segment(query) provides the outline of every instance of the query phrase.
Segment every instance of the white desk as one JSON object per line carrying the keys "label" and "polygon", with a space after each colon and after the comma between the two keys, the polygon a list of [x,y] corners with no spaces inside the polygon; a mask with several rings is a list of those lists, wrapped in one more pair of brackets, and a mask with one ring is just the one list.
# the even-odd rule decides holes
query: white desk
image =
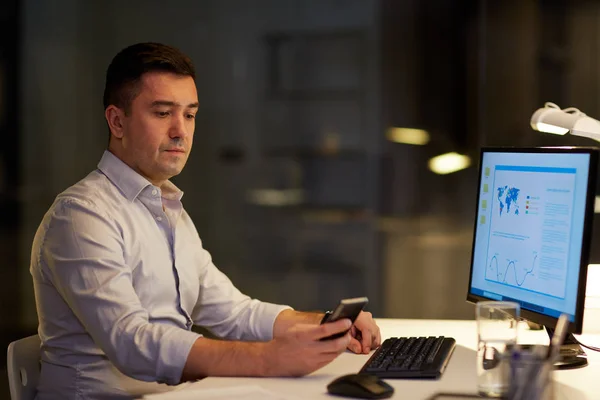
{"label": "white desk", "polygon": [[[441,335],[453,337],[457,340],[457,346],[446,370],[440,380],[385,380],[396,389],[393,398],[422,400],[439,391],[463,392],[472,393],[476,392],[476,354],[477,342],[475,321],[379,319],[376,321],[381,328],[382,338],[397,336],[437,336]],[[306,377],[298,378],[208,378],[181,386],[180,390],[195,390],[203,388],[211,388],[253,385],[257,385],[274,392],[302,399],[330,399],[339,398],[327,394],[326,387],[329,382],[341,375],[358,372],[370,355],[357,355],[347,351],[328,365]],[[585,368],[563,371],[556,371],[554,377],[556,384],[556,400],[600,399],[600,390],[597,386],[600,381],[600,354],[587,350],[589,365]],[[543,331],[523,331],[519,336],[526,343],[548,343],[548,335]],[[600,335],[584,335],[580,338],[583,343],[600,346]]]}

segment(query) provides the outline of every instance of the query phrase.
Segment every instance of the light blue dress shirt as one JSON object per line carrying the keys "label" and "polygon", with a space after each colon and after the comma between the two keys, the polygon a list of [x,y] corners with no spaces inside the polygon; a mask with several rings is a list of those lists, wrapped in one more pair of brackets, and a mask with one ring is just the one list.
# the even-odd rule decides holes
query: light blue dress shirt
{"label": "light blue dress shirt", "polygon": [[274,319],[286,307],[258,301],[241,293],[224,274],[215,267],[208,252],[203,247],[195,227],[180,201],[183,193],[169,181],[159,188],[153,185],[111,153],[106,150],[96,170],[58,196],[44,217],[34,239],[30,269],[33,278],[39,322],[42,367],[38,393],[38,399],[129,398],[147,393],[163,391],[180,382],[183,368],[192,345],[201,336],[191,331],[192,323],[206,327],[217,335],[227,339],[264,341],[272,339]]}

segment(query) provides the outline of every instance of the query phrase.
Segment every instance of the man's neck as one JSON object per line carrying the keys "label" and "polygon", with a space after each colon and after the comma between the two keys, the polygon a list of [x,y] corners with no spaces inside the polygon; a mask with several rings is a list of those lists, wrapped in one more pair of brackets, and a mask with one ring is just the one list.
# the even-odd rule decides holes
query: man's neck
{"label": "man's neck", "polygon": [[163,186],[167,180],[163,180],[157,181],[152,179],[145,175],[142,171],[137,168],[135,164],[127,159],[117,146],[113,145],[112,139],[110,145],[109,143],[108,151],[112,153],[116,157],[128,166],[134,171],[155,186],[159,188]]}

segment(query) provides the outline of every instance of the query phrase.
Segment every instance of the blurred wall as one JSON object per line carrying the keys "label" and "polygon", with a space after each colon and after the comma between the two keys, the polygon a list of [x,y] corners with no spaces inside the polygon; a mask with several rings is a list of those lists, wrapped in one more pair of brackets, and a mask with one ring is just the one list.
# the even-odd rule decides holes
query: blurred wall
{"label": "blurred wall", "polygon": [[[338,297],[368,294],[378,316],[437,318],[472,318],[472,307],[464,302],[469,264],[476,174],[474,167],[442,178],[427,170],[427,159],[442,152],[456,151],[476,157],[481,145],[542,145],[591,144],[585,139],[542,135],[529,129],[530,114],[546,100],[565,106],[577,106],[592,116],[600,116],[598,95],[599,3],[591,1],[522,1],[380,0],[220,0],[184,1],[171,5],[158,1],[99,2],[26,0],[21,3],[23,21],[20,82],[20,227],[18,244],[20,299],[23,306],[22,323],[31,328],[37,324],[28,264],[31,241],[38,223],[56,195],[94,169],[108,141],[101,102],[105,69],[117,50],[139,41],[158,41],[175,45],[191,56],[196,65],[200,102],[194,150],[185,172],[174,180],[185,192],[184,202],[215,261],[244,291],[266,300],[288,302],[299,308],[329,308]],[[329,41],[310,54],[333,65],[348,54],[359,54],[354,61],[360,68],[360,90],[321,94],[326,97],[275,102],[268,90],[271,79],[267,37],[283,33],[310,37],[341,33],[361,37],[355,50],[322,55]],[[265,207],[250,203],[249,193],[261,188],[300,189],[318,201],[317,207]],[[432,136],[430,144],[419,147],[387,142],[384,135],[389,125],[428,129]],[[264,144],[269,140],[301,144],[290,151],[267,155]],[[339,81],[348,78],[351,66],[340,63]],[[269,125],[271,116],[286,115],[275,130]],[[317,127],[303,136],[299,127],[313,127]],[[305,59],[308,72],[315,66]]]}
{"label": "blurred wall", "polygon": [[21,186],[22,220],[20,251],[21,301],[23,305],[22,319],[26,326],[33,326],[37,324],[31,279],[28,269],[31,244],[36,229],[43,215],[58,193],[85,176],[94,166],[101,153],[107,137],[102,119],[101,99],[103,66],[107,63],[111,39],[103,34],[105,18],[96,18],[104,13],[99,9],[94,9],[93,2],[65,1],[59,6],[53,1],[26,1],[23,5],[22,73],[21,78],[21,160],[22,182]]}
{"label": "blurred wall", "polygon": [[[248,218],[242,215],[249,181],[248,171],[256,171],[261,160],[258,142],[261,115],[264,111],[264,82],[266,78],[264,35],[269,32],[350,29],[364,30],[373,53],[364,57],[370,65],[377,65],[376,2],[344,1],[263,0],[250,2],[229,0],[184,1],[168,7],[161,1],[94,2],[68,1],[30,0],[23,2],[24,27],[22,53],[22,117],[23,223],[20,252],[23,263],[19,268],[23,309],[22,318],[26,326],[37,325],[31,281],[27,267],[31,242],[37,226],[56,195],[94,169],[107,143],[107,132],[101,103],[105,70],[114,54],[127,45],[142,41],[158,41],[176,46],[191,56],[196,66],[200,105],[195,138],[195,147],[186,169],[175,181],[185,192],[184,202],[216,264],[255,296],[276,300],[303,278],[308,286],[315,284],[315,277],[288,277],[286,282],[271,282],[263,276],[253,279],[255,275],[237,255],[244,246],[244,224],[248,224]],[[219,159],[219,150],[228,146],[239,147],[244,154],[242,163],[227,164]],[[378,95],[368,95],[370,100],[367,118],[375,119]],[[372,75],[369,88],[376,88],[376,75]],[[297,306],[311,303],[298,299]],[[269,254],[257,255],[268,261]]]}

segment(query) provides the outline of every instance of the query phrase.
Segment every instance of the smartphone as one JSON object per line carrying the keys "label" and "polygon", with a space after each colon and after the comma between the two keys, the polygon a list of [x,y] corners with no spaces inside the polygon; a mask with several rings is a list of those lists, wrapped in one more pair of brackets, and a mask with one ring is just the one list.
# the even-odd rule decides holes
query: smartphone
{"label": "smartphone", "polygon": [[[330,313],[327,313],[320,323],[322,324],[332,322],[346,318],[350,319],[353,324],[360,313],[368,303],[368,297],[359,297],[357,298],[345,299],[341,300],[337,307]],[[320,340],[329,340],[341,337],[347,333],[345,332],[341,332],[322,339]]]}

